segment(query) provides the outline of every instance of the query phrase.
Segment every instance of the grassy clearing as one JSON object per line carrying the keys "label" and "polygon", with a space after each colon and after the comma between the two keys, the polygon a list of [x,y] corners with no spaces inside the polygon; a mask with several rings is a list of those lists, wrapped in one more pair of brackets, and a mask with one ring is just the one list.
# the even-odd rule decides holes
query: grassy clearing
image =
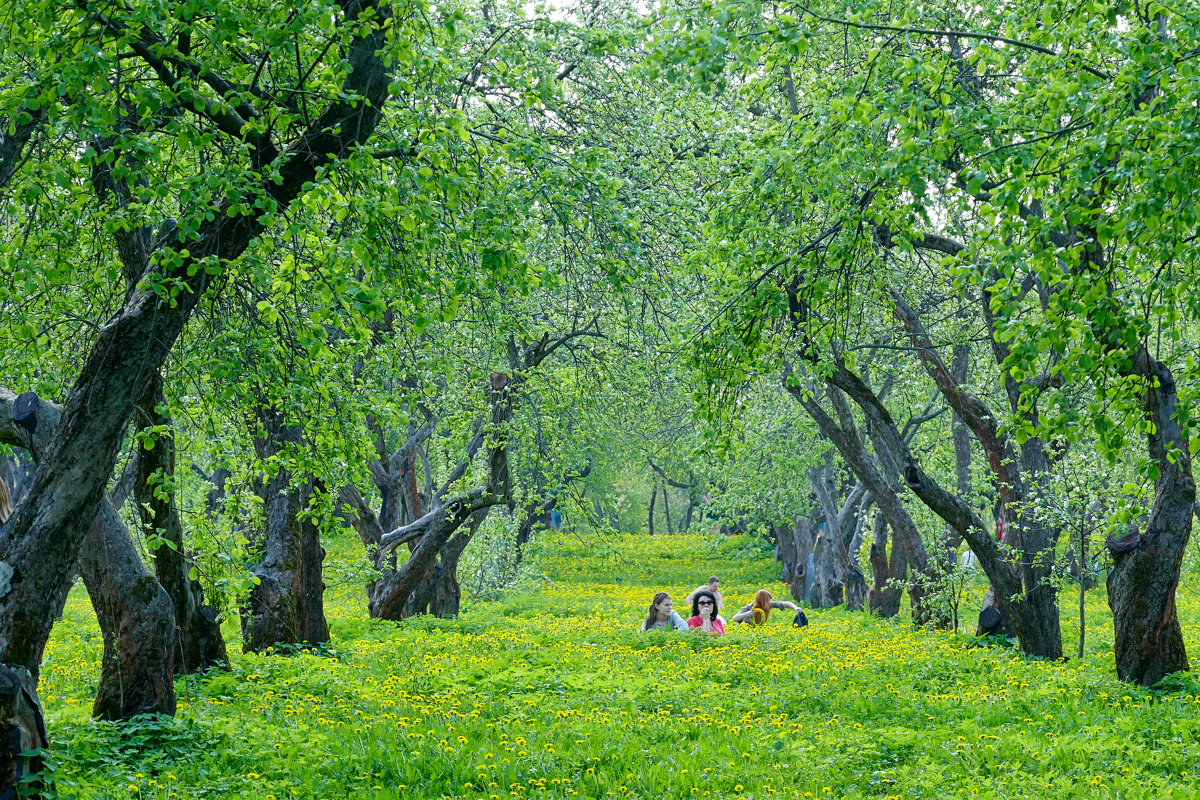
{"label": "grassy clearing", "polygon": [[[1101,592],[1092,592],[1087,657],[1061,664],[1025,660],[1006,648],[972,647],[973,640],[840,611],[811,612],[809,629],[791,630],[787,613],[775,616],[763,630],[734,625],[726,638],[636,632],[654,589],[665,588],[679,600],[712,572],[720,574],[731,606],[765,585],[784,596],[769,552],[740,538],[717,542],[689,536],[588,541],[565,536],[544,545],[535,557],[546,578],[499,602],[468,604],[461,621],[422,619],[400,625],[368,621],[360,587],[338,579],[338,558],[353,562],[352,542],[333,543],[327,609],[334,640],[325,652],[236,657],[231,671],[182,682],[178,719],[103,725],[87,719],[102,644],[85,595],[75,592],[51,642],[42,684],[65,798],[334,798],[459,797],[468,798],[923,797],[1191,798],[1200,790],[1200,688],[1192,677],[1161,693],[1119,684],[1112,675],[1111,630]],[[1200,653],[1200,589],[1193,580],[1180,594],[1188,649]]]}

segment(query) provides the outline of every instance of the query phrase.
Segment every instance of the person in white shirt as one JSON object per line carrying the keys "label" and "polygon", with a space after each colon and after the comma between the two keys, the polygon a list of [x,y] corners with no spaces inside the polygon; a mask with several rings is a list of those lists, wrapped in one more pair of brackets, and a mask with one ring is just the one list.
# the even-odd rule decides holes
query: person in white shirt
{"label": "person in white shirt", "polygon": [[691,605],[696,594],[702,591],[707,591],[713,594],[716,599],[717,609],[719,612],[724,606],[723,598],[719,590],[720,580],[717,576],[713,575],[708,579],[708,583],[697,587],[689,593],[685,601],[685,605]]}

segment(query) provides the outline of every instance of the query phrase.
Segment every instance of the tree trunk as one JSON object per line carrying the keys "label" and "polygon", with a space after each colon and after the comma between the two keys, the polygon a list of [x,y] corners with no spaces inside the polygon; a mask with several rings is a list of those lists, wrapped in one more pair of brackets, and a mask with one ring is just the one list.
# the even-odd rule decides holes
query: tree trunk
{"label": "tree trunk", "polygon": [[[962,388],[945,365],[915,312],[907,304],[899,294],[893,291],[894,314],[904,328],[922,364],[949,405],[974,432],[994,474],[999,491],[1006,544],[1017,554],[1016,563],[998,548],[981,526],[963,524],[963,519],[957,512],[946,515],[952,505],[965,505],[960,497],[950,501],[947,492],[915,468],[915,460],[906,452],[905,481],[929,506],[966,538],[983,569],[996,587],[996,603],[1008,626],[1015,631],[1023,652],[1056,660],[1063,657],[1057,593],[1052,580],[1057,530],[1020,515],[1027,500],[1026,477],[1044,474],[1050,466],[1045,446],[1037,437],[1025,440],[1018,451],[984,401]],[[1023,410],[1020,400],[1021,386],[1008,374],[1003,377],[1012,411],[1036,424],[1036,411]],[[1007,344],[991,337],[998,365],[1002,364],[1008,351]],[[989,330],[993,330],[989,295],[984,291],[981,305]]]}
{"label": "tree trunk", "polygon": [[771,528],[776,542],[776,558],[782,565],[780,581],[790,585],[795,577],[796,567],[796,544],[791,527],[776,524],[772,524]]}
{"label": "tree trunk", "polygon": [[102,667],[93,708],[94,717],[110,720],[120,720],[146,713],[175,714],[176,698],[173,681],[177,631],[173,606],[167,594],[144,565],[124,525],[110,502],[106,498],[89,531],[80,555],[79,568],[91,598],[104,639]]}
{"label": "tree trunk", "polygon": [[680,532],[686,532],[690,531],[696,505],[694,497],[689,493],[688,503],[686,507],[684,516],[680,526]]}
{"label": "tree trunk", "polygon": [[486,508],[474,514],[468,522],[466,530],[461,530],[454,535],[443,548],[440,557],[439,571],[436,577],[434,593],[429,605],[429,613],[436,617],[449,618],[458,616],[461,603],[461,591],[457,576],[458,564],[467,546],[486,518],[490,509]]}
{"label": "tree trunk", "polygon": [[[398,570],[386,570],[373,586],[368,605],[371,617],[399,620],[428,607],[435,595],[439,555],[456,532],[476,514],[501,502],[509,502],[513,493],[507,454],[507,430],[513,414],[514,382],[504,373],[492,373],[488,403],[491,408],[492,442],[488,456],[488,480],[485,486],[475,488],[443,504],[436,495],[431,509],[420,519],[381,538],[377,555],[377,565],[398,544],[416,541],[408,560]],[[459,464],[461,471],[465,471],[474,452],[469,446],[467,460]],[[452,573],[441,580],[452,584],[457,589],[457,577]],[[467,534],[467,542],[481,520],[481,516]],[[460,549],[453,560],[456,569]]]}
{"label": "tree trunk", "polygon": [[795,567],[793,579],[790,587],[793,599],[798,603],[806,601],[811,576],[809,565],[814,546],[814,526],[809,516],[798,516],[792,530],[792,534],[795,545]]}
{"label": "tree trunk", "polygon": [[652,493],[650,498],[648,516],[648,528],[649,536],[653,537],[655,535],[654,530],[654,516],[657,494],[657,484],[652,489]]}
{"label": "tree trunk", "polygon": [[828,522],[819,527],[813,552],[813,572],[808,578],[806,600],[812,608],[831,608],[844,603],[844,585],[841,579],[841,566],[839,556],[840,545],[835,534]]}
{"label": "tree trunk", "polygon": [[1150,686],[1172,672],[1190,669],[1177,612],[1175,597],[1183,557],[1190,536],[1196,493],[1187,439],[1178,421],[1176,386],[1172,375],[1165,365],[1149,357],[1143,346],[1133,367],[1153,379],[1146,393],[1145,412],[1152,424],[1148,439],[1150,461],[1159,469],[1154,501],[1144,534],[1137,531],[1106,543],[1115,563],[1107,579],[1109,604],[1114,616],[1116,668],[1119,679]]}
{"label": "tree trunk", "polygon": [[[176,701],[171,673],[175,627],[171,602],[146,568],[112,502],[106,495],[83,543],[78,568],[85,580],[105,643],[93,714],[104,719],[126,719],[140,713],[174,713]],[[40,398],[30,408],[38,437],[52,437],[61,420],[61,408]],[[10,424],[0,429],[0,441],[22,448],[24,444],[41,445],[37,439],[24,441],[19,434],[27,432],[15,425],[14,414],[19,414],[10,402],[2,415]],[[12,497],[19,502],[24,499],[24,491]]]}
{"label": "tree trunk", "polygon": [[673,535],[674,533],[670,512],[668,495],[669,493],[669,488],[664,483],[662,494],[662,500],[664,511],[664,516],[666,523],[668,535]]}
{"label": "tree trunk", "polygon": [[287,423],[277,409],[260,408],[259,415],[264,432],[255,438],[256,452],[271,474],[263,488],[263,553],[253,572],[259,583],[252,588],[242,615],[243,652],[258,652],[279,644],[320,644],[329,640],[329,632],[323,609],[322,563],[325,553],[320,543],[319,530],[306,513],[316,484],[312,477],[297,481],[292,470],[280,457],[287,458],[286,449],[302,444],[300,425]]}
{"label": "tree trunk", "polygon": [[186,555],[182,523],[175,500],[174,472],[175,454],[171,422],[158,407],[164,402],[160,379],[143,404],[144,427],[165,426],[165,432],[155,435],[153,449],[140,449],[135,487],[135,498],[147,540],[162,539],[154,551],[155,571],[158,582],[172,600],[178,637],[173,665],[177,674],[190,674],[213,667],[228,667],[229,660],[216,611],[204,604],[203,591],[199,581],[189,578],[190,564]]}
{"label": "tree trunk", "polygon": [[872,613],[885,618],[891,618],[898,615],[908,572],[903,548],[893,543],[889,557],[887,542],[888,528],[886,518],[881,511],[876,511],[873,529],[873,540],[869,556],[873,571],[873,585],[869,594],[869,608]]}
{"label": "tree trunk", "polygon": [[930,558],[914,522],[891,484],[880,471],[866,450],[840,388],[829,383],[827,394],[840,420],[840,427],[825,411],[812,395],[798,387],[788,387],[789,392],[804,406],[826,437],[831,440],[852,471],[872,494],[877,507],[883,512],[893,532],[893,541],[904,549],[906,562],[918,573],[926,577],[928,581],[911,581],[908,588],[913,618],[916,624],[933,623],[944,627],[949,621],[936,616],[925,603],[926,590],[925,583],[940,579],[940,570]]}
{"label": "tree trunk", "polygon": [[[0,747],[0,786],[8,790],[20,785],[29,797],[43,797],[41,792],[50,788],[44,780],[29,780],[28,776],[42,774],[46,765],[41,752],[49,749],[50,744],[36,690],[37,681],[27,669],[0,663],[0,717],[5,728],[6,747]],[[44,796],[51,798],[57,796],[51,791]],[[20,755],[24,753],[35,753],[35,755]],[[6,794],[12,798],[16,794]]]}
{"label": "tree trunk", "polygon": [[842,569],[842,581],[845,588],[846,603],[849,610],[856,611],[863,611],[868,590],[864,575],[858,562],[858,555],[861,545],[861,532],[863,527],[864,515],[860,513],[856,518],[853,534],[848,545],[843,545],[839,553]]}

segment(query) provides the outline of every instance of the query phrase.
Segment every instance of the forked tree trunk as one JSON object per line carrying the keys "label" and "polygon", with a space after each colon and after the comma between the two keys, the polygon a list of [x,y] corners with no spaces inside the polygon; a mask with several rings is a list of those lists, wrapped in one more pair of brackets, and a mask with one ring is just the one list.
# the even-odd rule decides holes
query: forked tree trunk
{"label": "forked tree trunk", "polygon": [[810,607],[824,609],[838,606],[844,602],[844,585],[841,579],[842,572],[839,555],[840,545],[830,525],[826,523],[818,532],[814,546],[813,574],[809,576],[806,599]]}
{"label": "forked tree trunk", "polygon": [[175,501],[175,486],[162,486],[174,478],[175,453],[171,422],[159,408],[163,401],[161,381],[157,381],[142,408],[144,427],[157,426],[166,431],[155,436],[155,446],[149,450],[142,449],[139,454],[135,493],[138,510],[147,538],[157,535],[163,542],[154,550],[155,572],[158,581],[172,601],[177,629],[177,641],[174,665],[177,674],[191,674],[208,668],[228,666],[229,659],[216,611],[204,604],[203,590],[199,582],[190,578],[190,563],[186,554],[182,524]]}
{"label": "forked tree trunk", "polygon": [[883,474],[866,449],[839,385],[828,383],[826,393],[840,421],[835,422],[813,396],[797,386],[787,386],[788,390],[805,408],[821,430],[833,443],[851,470],[871,493],[878,509],[883,512],[893,533],[893,541],[904,549],[906,561],[914,571],[925,577],[925,581],[911,581],[908,586],[913,619],[916,624],[934,624],[940,627],[947,627],[950,620],[928,608],[926,583],[937,581],[942,573],[942,567],[935,559],[931,559],[916,526],[888,477]]}
{"label": "forked tree trunk", "polygon": [[881,511],[876,511],[873,527],[873,539],[869,557],[873,571],[873,584],[869,594],[869,608],[872,613],[884,618],[890,618],[898,616],[905,584],[908,578],[908,571],[903,548],[894,543],[889,554],[888,549],[888,528],[886,519]]}
{"label": "forked tree trunk", "polygon": [[92,601],[104,639],[102,667],[93,708],[94,717],[111,720],[120,720],[146,713],[175,714],[176,698],[173,682],[177,632],[173,605],[167,594],[145,566],[115,508],[106,498],[89,531],[80,555],[79,568]]}
{"label": "forked tree trunk", "polygon": [[[511,500],[512,488],[507,452],[507,435],[514,408],[514,383],[505,373],[491,373],[488,402],[491,410],[491,446],[488,453],[488,480],[485,486],[472,489],[444,503],[435,495],[432,508],[417,521],[380,537],[376,559],[377,563],[399,544],[416,541],[408,560],[396,570],[384,570],[379,580],[373,584],[368,606],[371,617],[398,620],[427,607],[437,593],[438,557],[461,527],[472,520],[472,526],[464,534],[467,540],[455,545],[454,565],[456,570],[458,556],[482,521],[480,513],[494,505]],[[455,471],[464,473],[474,453],[474,447],[468,447],[468,458]],[[456,575],[452,573],[443,580],[457,585]],[[478,432],[475,438],[483,441]]]}
{"label": "forked tree trunk", "polygon": [[[898,292],[893,291],[894,314],[905,330],[924,368],[955,413],[970,427],[985,454],[999,489],[1006,544],[1015,558],[1000,550],[961,497],[953,496],[921,471],[905,446],[905,481],[926,504],[965,538],[995,588],[996,603],[1007,624],[1015,632],[1023,652],[1056,660],[1063,656],[1057,593],[1052,577],[1058,529],[1020,515],[1029,498],[1029,483],[1047,472],[1051,461],[1045,444],[1035,436],[1016,446],[985,403],[960,385],[942,359],[918,317]],[[1012,412],[1036,426],[1037,411],[1021,405],[1022,385],[1006,372],[1002,378]],[[995,331],[989,293],[982,292],[981,309],[990,333]],[[1010,348],[993,335],[991,339],[997,365],[1003,365]],[[877,417],[887,416],[871,397],[864,396],[864,412]]]}
{"label": "forked tree trunk", "polygon": [[[297,482],[285,460],[267,465],[273,472],[263,487],[263,553],[253,572],[259,583],[252,588],[242,615],[243,652],[258,652],[279,644],[320,644],[329,640],[329,632],[323,609],[322,562],[325,554],[320,542],[319,529],[306,513],[316,484],[311,477]],[[285,421],[278,410],[264,408],[259,410],[264,435],[255,438],[256,451],[264,463],[287,456],[286,448],[300,446],[302,439],[300,427]]]}
{"label": "forked tree trunk", "polygon": [[[174,713],[176,701],[171,670],[175,632],[172,604],[153,576],[148,572],[125,526],[107,494],[82,544],[78,567],[86,585],[105,641],[102,664],[93,711],[96,716],[110,720],[125,719],[141,713]],[[60,422],[61,408],[51,402],[30,398],[27,422],[31,421],[39,437],[51,437]],[[6,408],[7,425],[0,425],[0,441],[20,447],[30,443],[39,448],[39,441],[24,441],[12,418],[12,411]],[[13,497],[20,502],[23,493]]]}
{"label": "forked tree trunk", "polygon": [[1168,367],[1149,356],[1143,345],[1132,368],[1153,381],[1146,392],[1145,413],[1152,424],[1148,439],[1148,455],[1160,472],[1155,485],[1155,497],[1144,534],[1136,531],[1107,543],[1114,562],[1107,580],[1109,604],[1114,616],[1116,669],[1119,679],[1151,687],[1169,673],[1190,669],[1177,612],[1175,599],[1183,556],[1190,536],[1196,492],[1187,438],[1179,424],[1175,381]]}

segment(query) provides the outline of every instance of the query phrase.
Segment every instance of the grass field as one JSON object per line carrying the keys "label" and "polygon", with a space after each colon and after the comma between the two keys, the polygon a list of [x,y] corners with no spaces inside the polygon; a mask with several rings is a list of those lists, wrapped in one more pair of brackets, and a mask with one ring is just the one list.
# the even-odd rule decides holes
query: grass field
{"label": "grass field", "polygon": [[[565,535],[538,548],[536,563],[545,578],[496,602],[469,602],[460,621],[420,619],[400,624],[369,621],[360,585],[339,579],[339,566],[356,558],[350,544],[331,543],[326,607],[334,639],[323,652],[235,657],[231,671],[182,681],[177,719],[108,724],[88,720],[102,643],[85,594],[75,591],[48,648],[41,692],[49,714],[61,795],[70,798],[241,798],[258,800],[426,797],[481,798],[621,798],[770,797],[1189,798],[1200,796],[1200,686],[1190,676],[1155,693],[1121,684],[1112,676],[1111,627],[1101,592],[1092,592],[1086,658],[1054,663],[1027,660],[1005,647],[980,647],[969,637],[926,631],[841,610],[809,612],[810,627],[792,630],[789,614],[778,614],[761,630],[734,625],[726,637],[636,632],[655,589],[670,590],[677,601],[712,572],[720,573],[729,606],[746,601],[763,585],[786,597],[768,551],[743,537],[717,541],[691,536],[586,541]],[[1200,586],[1191,579],[1180,594],[1188,651],[1200,654]],[[1064,621],[1065,648],[1072,653],[1078,625]]]}

